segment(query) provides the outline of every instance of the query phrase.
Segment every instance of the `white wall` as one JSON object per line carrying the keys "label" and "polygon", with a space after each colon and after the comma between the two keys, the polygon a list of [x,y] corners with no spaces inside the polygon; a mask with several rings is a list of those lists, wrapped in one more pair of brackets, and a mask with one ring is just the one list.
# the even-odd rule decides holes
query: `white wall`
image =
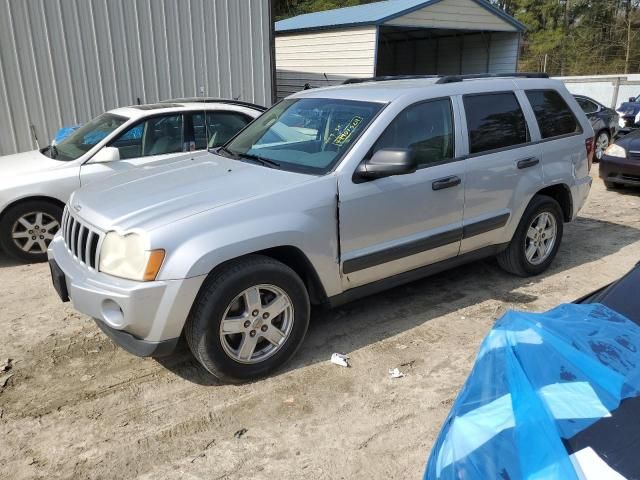
{"label": "white wall", "polygon": [[415,11],[387,22],[384,25],[395,26],[425,27],[449,29],[472,30],[516,31],[515,27],[498,16],[471,0],[444,0],[437,3]]}
{"label": "white wall", "polygon": [[566,77],[555,77],[563,81],[570,92],[574,94],[579,94],[591,97],[606,106],[614,108],[618,107],[623,102],[628,101],[628,98],[632,96],[637,97],[640,93],[640,74],[635,74],[623,75],[578,76]]}
{"label": "white wall", "polygon": [[306,82],[315,87],[341,83],[347,78],[373,77],[376,47],[376,27],[363,27],[330,31],[316,31],[311,33],[283,34],[276,36],[277,97],[282,98],[301,90]]}

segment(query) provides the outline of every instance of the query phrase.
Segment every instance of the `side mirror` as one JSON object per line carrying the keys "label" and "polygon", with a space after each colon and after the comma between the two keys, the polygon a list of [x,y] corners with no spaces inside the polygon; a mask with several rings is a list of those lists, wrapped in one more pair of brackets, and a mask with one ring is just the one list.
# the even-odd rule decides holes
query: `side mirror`
{"label": "side mirror", "polygon": [[629,102],[635,103],[636,102],[636,98],[634,97],[630,97],[629,100]]}
{"label": "side mirror", "polygon": [[401,175],[413,173],[417,170],[417,162],[414,153],[408,149],[381,149],[376,152],[373,157],[365,161],[358,166],[357,174],[360,178],[367,179],[374,179],[397,175]]}
{"label": "side mirror", "polygon": [[105,146],[92,157],[91,160],[92,163],[105,163],[119,161],[120,157],[119,149],[115,147],[111,147]]}

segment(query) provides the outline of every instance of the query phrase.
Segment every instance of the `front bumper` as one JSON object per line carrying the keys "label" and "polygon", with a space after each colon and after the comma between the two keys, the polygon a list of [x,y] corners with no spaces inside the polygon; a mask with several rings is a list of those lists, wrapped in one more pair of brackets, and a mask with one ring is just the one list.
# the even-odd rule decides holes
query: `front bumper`
{"label": "front bumper", "polygon": [[122,279],[100,273],[79,262],[66,247],[63,238],[58,234],[51,243],[49,249],[49,258],[55,261],[64,274],[68,295],[75,309],[95,319],[99,326],[113,341],[126,350],[138,356],[156,356],[171,353],[177,342],[196,296],[205,278],[201,276],[178,280],[161,280],[150,282],[140,282]]}
{"label": "front bumper", "polygon": [[634,186],[640,186],[640,162],[635,160],[626,159],[604,155],[601,160],[599,170],[599,175],[604,181]]}

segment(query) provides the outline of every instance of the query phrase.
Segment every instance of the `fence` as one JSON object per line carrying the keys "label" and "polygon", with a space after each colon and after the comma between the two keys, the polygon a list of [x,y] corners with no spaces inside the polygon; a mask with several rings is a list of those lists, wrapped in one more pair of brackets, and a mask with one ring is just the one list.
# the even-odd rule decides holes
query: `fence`
{"label": "fence", "polygon": [[621,103],[627,101],[631,97],[637,97],[640,93],[640,74],[622,74],[620,75],[582,76],[556,77],[556,78],[563,81],[569,91],[573,94],[581,94],[592,98],[605,105],[616,109]]}

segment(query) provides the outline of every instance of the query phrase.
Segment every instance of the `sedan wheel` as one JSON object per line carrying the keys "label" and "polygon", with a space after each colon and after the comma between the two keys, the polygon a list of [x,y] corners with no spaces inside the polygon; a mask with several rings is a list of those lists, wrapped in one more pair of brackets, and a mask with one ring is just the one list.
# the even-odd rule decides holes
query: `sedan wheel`
{"label": "sedan wheel", "polygon": [[610,143],[610,139],[608,133],[603,131],[598,134],[596,139],[596,143],[595,156],[598,161],[601,160],[604,154]]}
{"label": "sedan wheel", "polygon": [[59,221],[51,215],[44,212],[29,212],[19,217],[14,223],[11,232],[11,237],[15,245],[21,250],[27,254],[33,254],[37,255],[46,253],[49,244],[60,227]]}

